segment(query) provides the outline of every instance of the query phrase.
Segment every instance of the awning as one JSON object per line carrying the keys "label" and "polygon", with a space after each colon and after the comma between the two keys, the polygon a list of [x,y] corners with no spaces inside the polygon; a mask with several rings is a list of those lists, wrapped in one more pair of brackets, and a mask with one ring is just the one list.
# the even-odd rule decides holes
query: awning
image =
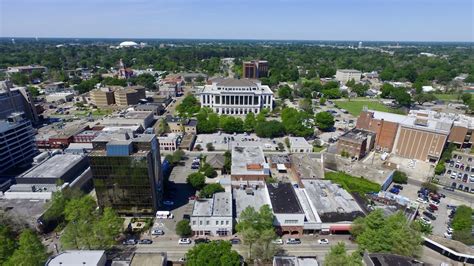
{"label": "awning", "polygon": [[280,171],[286,171],[287,169],[285,165],[283,164],[277,164],[277,170]]}
{"label": "awning", "polygon": [[335,225],[331,225],[330,227],[330,231],[332,232],[339,231],[350,231],[351,229],[351,225],[349,224],[340,224]]}

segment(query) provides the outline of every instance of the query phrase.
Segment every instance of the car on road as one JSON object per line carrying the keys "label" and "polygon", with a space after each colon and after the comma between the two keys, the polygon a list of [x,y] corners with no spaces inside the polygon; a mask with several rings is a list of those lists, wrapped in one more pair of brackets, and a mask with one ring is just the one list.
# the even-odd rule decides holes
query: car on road
{"label": "car on road", "polygon": [[169,200],[165,200],[164,202],[163,200],[163,204],[169,206],[175,205],[174,204],[174,202]]}
{"label": "car on road", "polygon": [[301,240],[297,238],[289,238],[288,240],[287,238],[286,244],[301,244]]}
{"label": "car on road", "polygon": [[450,239],[452,239],[452,231],[451,233],[447,231],[447,232],[444,233],[444,237]]}
{"label": "car on road", "polygon": [[451,187],[446,186],[442,188],[449,191],[453,191],[455,190]]}
{"label": "car on road", "polygon": [[431,224],[431,222],[428,218],[424,217],[422,217],[421,216],[420,221],[426,224]]}
{"label": "car on road", "polygon": [[137,244],[137,240],[135,239],[128,239],[124,241],[121,243],[124,245],[135,245]]}
{"label": "car on road", "polygon": [[180,238],[178,242],[179,245],[187,245],[191,244],[192,240],[191,242],[191,239],[187,238]]}
{"label": "car on road", "polygon": [[153,229],[151,233],[151,235],[158,235],[156,236],[164,235],[164,231],[160,229]]}
{"label": "car on road", "polygon": [[238,238],[234,238],[230,240],[230,242],[232,245],[236,245],[241,244],[241,240]]}
{"label": "car on road", "polygon": [[278,245],[283,245],[283,240],[281,239],[276,239],[272,241],[273,244]]}
{"label": "car on road", "polygon": [[320,244],[329,244],[329,240],[327,239],[319,239],[318,242]]}
{"label": "car on road", "polygon": [[154,242],[150,239],[143,239],[138,242],[140,244],[151,244]]}
{"label": "car on road", "polygon": [[210,241],[209,239],[205,238],[199,238],[195,239],[194,243],[195,241],[195,244],[209,243]]}

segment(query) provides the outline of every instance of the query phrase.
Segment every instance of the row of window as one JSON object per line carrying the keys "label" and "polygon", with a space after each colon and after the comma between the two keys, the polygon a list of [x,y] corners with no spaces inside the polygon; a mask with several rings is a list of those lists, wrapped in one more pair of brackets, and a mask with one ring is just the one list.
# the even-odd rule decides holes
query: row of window
{"label": "row of window", "polygon": [[251,91],[251,90],[255,91],[258,89],[254,87],[250,88],[231,88],[223,87],[225,88],[218,87],[217,90],[233,91]]}
{"label": "row of window", "polygon": [[[225,225],[229,225],[229,221],[227,219],[227,221],[220,221],[220,225],[224,225],[224,222],[225,222]],[[199,222],[199,225],[203,225],[203,221],[201,219]],[[210,221],[208,219],[206,222],[206,225],[210,225]],[[215,225],[219,225],[219,221],[215,221]],[[192,221],[194,222],[191,224],[195,225],[197,224],[196,221]]]}

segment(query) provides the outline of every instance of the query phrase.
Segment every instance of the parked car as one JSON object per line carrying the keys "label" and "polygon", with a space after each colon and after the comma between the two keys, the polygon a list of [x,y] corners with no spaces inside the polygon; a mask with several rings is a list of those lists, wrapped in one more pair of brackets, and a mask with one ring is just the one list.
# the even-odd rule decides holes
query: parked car
{"label": "parked car", "polygon": [[424,217],[422,217],[421,216],[420,221],[426,224],[431,224],[431,222],[428,218]]}
{"label": "parked car", "polygon": [[281,239],[276,239],[272,241],[273,244],[278,245],[283,245],[283,240]]}
{"label": "parked car", "polygon": [[403,190],[403,186],[398,184],[396,184],[392,187],[400,190]]}
{"label": "parked car", "polygon": [[230,243],[233,245],[241,244],[241,240],[238,238],[234,238],[230,240]]}
{"label": "parked car", "polygon": [[452,172],[449,168],[446,173],[447,175],[451,175],[451,171]]}
{"label": "parked car", "polygon": [[151,235],[158,235],[156,236],[164,235],[164,231],[160,229],[153,229],[151,233]]}
{"label": "parked car", "polygon": [[396,188],[393,188],[388,191],[394,194],[399,194],[400,190]]}
{"label": "parked car", "polygon": [[438,206],[437,206],[433,204],[429,204],[429,208],[433,209],[434,210],[438,210]]}
{"label": "parked car", "polygon": [[198,238],[194,240],[195,244],[208,243],[210,242],[210,240],[206,238]]}
{"label": "parked car", "polygon": [[416,201],[424,204],[428,203],[428,201],[424,199],[419,197],[419,199],[418,197]]}
{"label": "parked car", "polygon": [[301,240],[297,238],[289,238],[288,240],[287,238],[286,244],[301,244]]}
{"label": "parked car", "polygon": [[444,233],[444,237],[450,239],[452,239],[452,231],[451,233],[447,231],[447,232]]}
{"label": "parked car", "polygon": [[137,244],[137,240],[135,239],[128,239],[124,241],[121,243],[124,245],[135,245]]}
{"label": "parked car", "polygon": [[180,238],[178,242],[179,245],[187,245],[191,244],[192,240],[191,242],[191,239],[187,238]]}
{"label": "parked car", "polygon": [[163,200],[163,204],[169,206],[175,205],[174,204],[174,202],[169,200],[165,200],[164,202]]}
{"label": "parked car", "polygon": [[150,239],[143,239],[139,241],[139,244],[151,244],[154,242]]}
{"label": "parked car", "polygon": [[432,213],[425,211],[422,213],[427,217],[432,220],[436,220],[436,218]]}
{"label": "parked car", "polygon": [[455,190],[451,187],[446,186],[442,188],[449,191],[453,191]]}
{"label": "parked car", "polygon": [[319,239],[318,242],[320,244],[329,244],[329,240],[327,239]]}

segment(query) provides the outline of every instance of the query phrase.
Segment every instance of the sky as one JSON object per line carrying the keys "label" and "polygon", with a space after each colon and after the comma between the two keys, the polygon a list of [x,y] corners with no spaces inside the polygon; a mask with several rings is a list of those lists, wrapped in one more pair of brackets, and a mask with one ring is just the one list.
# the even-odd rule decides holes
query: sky
{"label": "sky", "polygon": [[133,40],[133,38],[248,39],[294,40],[349,40],[372,41],[463,41],[474,42],[474,0],[468,0],[233,0],[0,0],[0,37],[60,37],[121,38]]}

